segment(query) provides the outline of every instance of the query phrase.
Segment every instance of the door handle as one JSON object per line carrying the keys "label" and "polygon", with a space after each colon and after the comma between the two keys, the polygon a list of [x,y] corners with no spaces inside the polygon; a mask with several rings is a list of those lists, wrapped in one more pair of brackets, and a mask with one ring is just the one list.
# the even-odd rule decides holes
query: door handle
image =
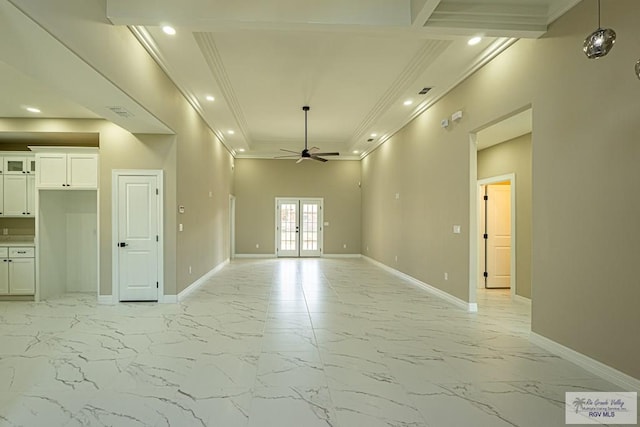
{"label": "door handle", "polygon": [[128,243],[124,242],[120,242],[116,245],[119,247],[124,247],[128,246]]}

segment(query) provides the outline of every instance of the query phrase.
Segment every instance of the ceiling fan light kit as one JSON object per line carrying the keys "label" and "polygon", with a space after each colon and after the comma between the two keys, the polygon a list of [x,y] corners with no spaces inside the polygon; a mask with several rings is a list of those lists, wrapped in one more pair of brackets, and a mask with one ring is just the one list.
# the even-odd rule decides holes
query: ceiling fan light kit
{"label": "ceiling fan light kit", "polygon": [[598,0],[598,29],[592,33],[584,40],[583,51],[588,59],[597,59],[606,56],[612,48],[616,40],[616,32],[612,29],[606,28],[602,28],[600,22],[601,15],[600,10],[600,0]]}
{"label": "ceiling fan light kit", "polygon": [[277,156],[276,158],[280,158],[299,157],[296,163],[300,163],[304,160],[314,160],[322,162],[327,162],[328,160],[320,156],[339,156],[339,152],[318,152],[319,148],[317,147],[308,148],[308,119],[307,115],[310,108],[309,106],[303,106],[302,109],[305,115],[305,129],[304,148],[301,153],[298,154],[298,152],[286,149],[280,149],[283,151],[296,154],[290,155]]}

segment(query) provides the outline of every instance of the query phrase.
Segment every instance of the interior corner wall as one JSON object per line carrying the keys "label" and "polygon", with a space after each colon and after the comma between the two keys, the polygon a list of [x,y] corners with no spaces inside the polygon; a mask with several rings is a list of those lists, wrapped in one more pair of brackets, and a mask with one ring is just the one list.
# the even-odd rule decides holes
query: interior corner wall
{"label": "interior corner wall", "polygon": [[311,162],[307,161],[298,165],[294,160],[276,160],[236,159],[235,164],[236,218],[236,254],[275,254],[275,197],[303,197],[324,198],[324,222],[329,222],[329,226],[324,227],[324,241],[323,254],[360,254],[361,231],[360,220],[361,216],[360,161],[342,160],[332,160],[326,163]]}
{"label": "interior corner wall", "polygon": [[[173,131],[175,135],[126,135],[118,146],[120,158],[117,163],[134,165],[138,163],[133,157],[138,148],[141,152],[148,151],[155,141],[161,144],[152,148],[165,153],[165,157],[171,164],[165,164],[165,213],[170,213],[165,218],[165,247],[170,249],[165,255],[166,275],[174,274],[172,280],[165,280],[165,295],[177,295],[202,276],[229,258],[229,194],[233,192],[232,156],[188,102],[184,96],[126,26],[111,25],[107,19],[103,1],[62,0],[49,7],[36,0],[20,1],[20,8],[67,47]],[[110,202],[101,191],[101,224],[110,219]],[[102,228],[101,253],[111,250],[111,234],[105,235]],[[101,187],[110,191],[110,184],[104,183],[105,173],[110,177],[111,171],[101,162]],[[185,206],[185,214],[175,214],[179,205]],[[126,141],[136,140],[137,148],[126,145]],[[184,232],[178,232],[177,224],[183,224]],[[105,278],[111,274],[100,266]]]}
{"label": "interior corner wall", "polygon": [[[520,40],[458,86],[363,160],[363,249],[367,255],[465,300],[469,293],[469,246],[468,225],[471,219],[468,203],[473,187],[466,178],[469,167],[469,135],[531,104],[533,111],[532,162],[532,331],[636,378],[640,378],[637,356],[640,352],[640,338],[627,326],[640,324],[639,296],[640,255],[640,198],[636,183],[640,182],[640,128],[637,124],[639,82],[632,69],[638,57],[640,11],[635,0],[604,0],[601,7],[607,11],[607,25],[617,30],[618,42],[606,58],[589,61],[582,52],[583,39],[593,30],[594,8],[591,2],[581,2],[551,25],[546,35],[538,40]],[[440,120],[462,108],[465,117],[445,130],[439,127]],[[451,234],[452,223],[463,225],[461,236]],[[449,270],[449,281],[444,280],[443,271]]]}
{"label": "interior corner wall", "polygon": [[531,235],[532,226],[531,211],[532,190],[531,133],[516,138],[479,151],[477,155],[477,180],[494,177],[511,173],[515,173],[516,213],[516,294],[531,299],[531,250],[532,246]]}

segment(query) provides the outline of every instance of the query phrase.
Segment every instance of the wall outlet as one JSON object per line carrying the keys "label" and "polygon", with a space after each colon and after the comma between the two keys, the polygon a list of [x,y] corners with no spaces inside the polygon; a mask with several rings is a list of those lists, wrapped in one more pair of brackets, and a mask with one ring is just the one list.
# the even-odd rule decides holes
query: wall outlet
{"label": "wall outlet", "polygon": [[211,191],[210,190],[208,194],[209,198],[212,198],[213,196],[213,192]]}
{"label": "wall outlet", "polygon": [[446,271],[444,274],[444,280],[447,281],[448,279],[448,274]]}
{"label": "wall outlet", "polygon": [[395,193],[395,199],[400,199],[400,193]]}
{"label": "wall outlet", "polygon": [[192,265],[191,267],[190,265],[188,270],[190,275],[192,274]]}
{"label": "wall outlet", "polygon": [[347,243],[343,244],[343,248],[346,249],[347,248],[347,244],[345,244]]}
{"label": "wall outlet", "polygon": [[395,258],[395,262],[399,261],[398,260],[398,256],[396,254]]}
{"label": "wall outlet", "polygon": [[255,246],[256,248],[257,250],[260,246],[257,242]]}
{"label": "wall outlet", "polygon": [[366,247],[366,251],[369,251],[369,247],[367,245]]}

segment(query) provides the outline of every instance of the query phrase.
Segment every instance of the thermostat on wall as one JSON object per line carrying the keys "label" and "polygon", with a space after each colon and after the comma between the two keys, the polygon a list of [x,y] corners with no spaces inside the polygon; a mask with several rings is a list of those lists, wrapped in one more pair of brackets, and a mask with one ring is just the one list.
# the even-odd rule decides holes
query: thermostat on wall
{"label": "thermostat on wall", "polygon": [[182,205],[181,204],[178,208],[178,210],[180,214],[184,214],[185,210],[185,207]]}

